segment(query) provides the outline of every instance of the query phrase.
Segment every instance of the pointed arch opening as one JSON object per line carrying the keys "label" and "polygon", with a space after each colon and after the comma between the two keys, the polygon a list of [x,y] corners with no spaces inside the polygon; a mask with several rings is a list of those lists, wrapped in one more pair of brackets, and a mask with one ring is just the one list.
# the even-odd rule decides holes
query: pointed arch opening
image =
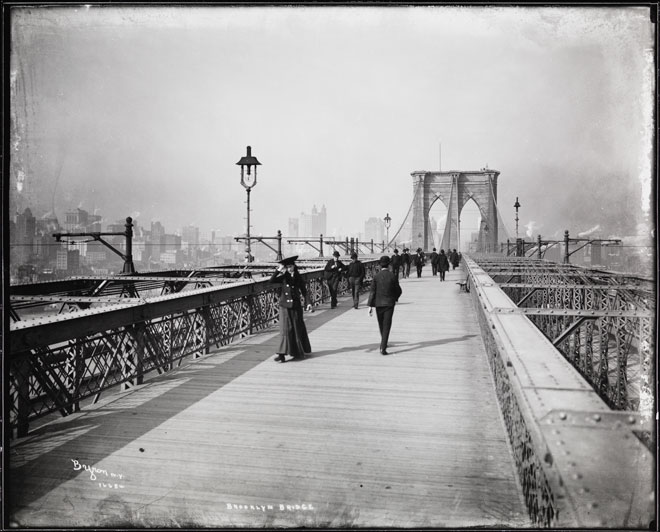
{"label": "pointed arch opening", "polygon": [[474,253],[480,251],[480,244],[481,238],[480,233],[482,221],[482,214],[480,208],[471,197],[464,205],[460,213],[459,217],[460,239],[459,243],[461,252]]}
{"label": "pointed arch opening", "polygon": [[427,251],[431,251],[433,247],[439,250],[441,246],[449,212],[448,208],[440,198],[436,197],[429,210],[428,218],[430,241],[430,245]]}

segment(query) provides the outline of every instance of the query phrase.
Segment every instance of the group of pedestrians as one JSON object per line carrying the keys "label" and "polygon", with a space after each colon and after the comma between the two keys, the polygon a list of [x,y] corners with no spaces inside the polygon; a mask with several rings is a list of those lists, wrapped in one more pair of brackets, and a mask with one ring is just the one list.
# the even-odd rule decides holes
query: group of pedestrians
{"label": "group of pedestrians", "polygon": [[449,270],[450,261],[448,257],[445,253],[444,249],[441,249],[439,254],[436,249],[434,247],[430,257],[432,268],[432,276],[440,276],[440,281],[444,281],[446,272]]}
{"label": "group of pedestrians", "polygon": [[[398,249],[394,249],[394,253],[391,258],[391,265],[392,273],[398,278],[409,278],[411,264],[415,265],[418,279],[422,276],[422,270],[426,263],[426,255],[421,248],[417,248],[415,255],[411,257],[409,248],[403,248],[401,255]],[[433,276],[439,276],[441,281],[444,281],[446,272],[450,269],[450,264],[453,270],[459,266],[462,255],[455,249],[449,251],[448,256],[442,248],[439,254],[434,246],[429,258],[431,263]]]}
{"label": "group of pedestrians", "polygon": [[337,305],[337,292],[339,283],[342,275],[346,275],[351,290],[354,308],[357,309],[359,304],[359,292],[366,274],[366,270],[363,264],[359,260],[356,252],[351,252],[351,263],[347,266],[339,259],[340,255],[338,251],[333,251],[333,258],[328,261],[324,269],[324,278],[327,283],[331,298],[331,308],[334,309]]}
{"label": "group of pedestrians", "polygon": [[[280,284],[279,313],[280,338],[275,361],[285,362],[287,355],[297,359],[303,358],[312,351],[303,317],[302,300],[306,309],[311,310],[311,305],[304,281],[295,263],[297,255],[281,260],[269,282]],[[411,263],[415,263],[418,279],[427,260],[422,248],[417,248],[415,255],[411,257],[408,247],[403,249],[402,255],[396,248],[392,257],[386,255],[381,257],[379,261],[380,270],[373,276],[368,300],[369,314],[371,316],[375,307],[381,339],[379,352],[383,355],[389,355],[387,350],[394,309],[402,293],[399,277],[408,278]],[[329,288],[332,309],[337,307],[337,296],[338,286],[342,275],[346,275],[350,287],[354,310],[359,307],[359,293],[367,271],[355,252],[350,253],[351,263],[346,265],[339,259],[340,253],[334,250],[333,257],[326,263],[323,276]],[[454,249],[447,256],[442,248],[438,254],[434,247],[430,259],[434,276],[440,274],[440,280],[444,282],[450,263],[454,269],[460,265],[461,254]]]}

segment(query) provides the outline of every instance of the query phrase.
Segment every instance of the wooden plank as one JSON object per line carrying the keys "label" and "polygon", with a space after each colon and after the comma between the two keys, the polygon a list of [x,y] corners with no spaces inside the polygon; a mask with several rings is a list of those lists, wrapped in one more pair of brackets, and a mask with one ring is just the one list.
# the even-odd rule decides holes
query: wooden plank
{"label": "wooden plank", "polygon": [[[529,526],[470,297],[454,284],[463,273],[451,271],[444,283],[432,276],[402,280],[403,296],[394,313],[390,356],[380,356],[377,321],[364,307],[354,310],[346,297],[335,310],[327,308],[305,316],[314,354],[307,360],[277,364],[272,361],[278,334],[267,330],[225,348],[81,413],[49,423],[12,446],[10,458],[11,501],[10,520],[20,526],[209,527],[394,527]],[[99,472],[75,470],[76,463],[96,467]]]}

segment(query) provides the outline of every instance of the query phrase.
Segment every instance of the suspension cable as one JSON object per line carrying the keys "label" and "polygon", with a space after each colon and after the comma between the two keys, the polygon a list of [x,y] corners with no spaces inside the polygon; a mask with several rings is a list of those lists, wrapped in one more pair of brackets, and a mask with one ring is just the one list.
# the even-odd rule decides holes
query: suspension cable
{"label": "suspension cable", "polygon": [[407,213],[401,225],[395,234],[387,244],[388,248],[394,240],[395,242],[397,237],[401,231],[405,226],[407,222],[418,194],[420,189],[421,182],[418,182],[415,192]]}

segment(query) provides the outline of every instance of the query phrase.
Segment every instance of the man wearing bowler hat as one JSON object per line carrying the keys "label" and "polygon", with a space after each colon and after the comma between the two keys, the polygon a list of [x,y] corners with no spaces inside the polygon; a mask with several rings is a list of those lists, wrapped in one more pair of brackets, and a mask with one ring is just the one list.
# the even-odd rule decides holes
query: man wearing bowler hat
{"label": "man wearing bowler hat", "polygon": [[392,321],[394,306],[403,292],[397,279],[389,269],[390,260],[389,256],[382,256],[379,262],[381,269],[373,278],[368,301],[369,311],[370,316],[373,312],[373,307],[375,307],[381,336],[380,351],[381,355],[388,355],[387,348]]}
{"label": "man wearing bowler hat", "polygon": [[341,274],[345,267],[345,266],[339,259],[340,254],[336,249],[333,253],[333,258],[328,261],[324,270],[324,278],[326,279],[331,298],[331,308],[333,309],[337,307],[337,292]]}
{"label": "man wearing bowler hat", "polygon": [[365,268],[361,261],[358,258],[357,252],[353,251],[350,256],[352,261],[347,268],[346,274],[352,294],[354,308],[357,309],[359,305],[359,294],[366,272]]}

